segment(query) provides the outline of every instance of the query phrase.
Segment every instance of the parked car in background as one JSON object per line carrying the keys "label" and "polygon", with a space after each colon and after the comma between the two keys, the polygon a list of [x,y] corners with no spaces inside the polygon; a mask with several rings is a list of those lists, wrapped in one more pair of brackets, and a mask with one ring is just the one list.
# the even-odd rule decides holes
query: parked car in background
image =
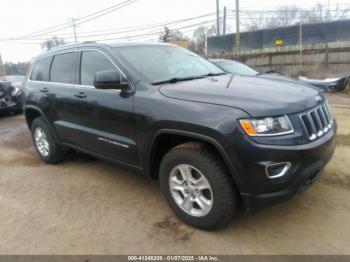
{"label": "parked car in background", "polygon": [[269,70],[268,72],[262,73],[251,67],[239,62],[233,60],[223,59],[210,59],[211,63],[212,62],[226,72],[234,75],[247,76],[270,79],[273,80],[284,81],[300,85],[300,84],[304,85],[309,86],[309,85],[279,73],[275,70]]}
{"label": "parked car in background", "polygon": [[21,75],[7,75],[9,76],[4,76],[0,77],[0,81],[10,82],[12,85],[16,87],[21,89],[23,85],[23,82],[25,78],[25,76]]}
{"label": "parked car in background", "polygon": [[0,81],[0,113],[21,113],[23,110],[23,94],[21,90],[17,87],[13,86],[11,82]]}
{"label": "parked car in background", "polygon": [[311,79],[306,77],[300,76],[299,79],[301,81],[314,86],[322,90],[327,91],[340,92],[345,90],[349,82],[349,76],[345,76],[333,78],[321,79]]}
{"label": "parked car in background", "polygon": [[297,193],[305,190],[319,178],[334,152],[337,125],[328,107],[326,99],[318,90],[286,81],[277,81],[267,78],[228,74],[209,61],[183,48],[168,44],[127,42],[105,44],[91,43],[73,45],[52,50],[36,58],[25,81],[25,116],[38,156],[47,163],[54,164],[64,160],[68,147],[111,162],[129,167],[152,179],[159,179],[161,189],[169,205],[178,216],[190,225],[204,229],[214,229],[226,225],[237,212],[239,204],[243,204],[246,209],[253,210],[288,199]]}
{"label": "parked car in background", "polygon": [[224,71],[231,74],[237,75],[252,76],[256,76],[261,74],[256,70],[244,64],[233,60],[225,59],[210,59],[210,61],[219,67]]}
{"label": "parked car in background", "polygon": [[322,80],[316,79],[311,79],[304,77],[300,76],[297,80],[290,77],[283,75],[277,71],[272,69],[264,73],[259,72],[255,69],[244,64],[233,60],[225,59],[211,59],[209,60],[226,72],[234,75],[255,76],[262,78],[266,78],[294,83],[299,85],[303,85],[315,88],[323,92],[332,91],[343,91],[347,86],[349,82],[349,77],[345,76],[336,78],[330,78]]}

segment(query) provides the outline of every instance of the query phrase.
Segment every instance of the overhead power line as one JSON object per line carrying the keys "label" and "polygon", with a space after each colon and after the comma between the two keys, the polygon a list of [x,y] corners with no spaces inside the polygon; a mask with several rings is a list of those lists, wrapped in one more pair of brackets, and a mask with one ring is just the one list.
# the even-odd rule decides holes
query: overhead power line
{"label": "overhead power line", "polygon": [[[195,17],[151,24],[116,28],[82,32],[81,31],[78,38],[96,38],[95,41],[106,41],[122,39],[137,39],[146,38],[160,34],[160,28],[166,26],[177,26],[177,28],[170,28],[173,30],[178,30],[190,28],[211,23],[215,24],[215,20],[202,21],[199,23],[189,25],[179,26],[179,24],[203,18],[208,18],[215,15],[215,11]],[[24,37],[11,38],[11,39],[5,41],[22,41],[27,44],[41,44],[33,42],[45,40],[50,37],[50,33],[58,32],[67,28],[71,28],[72,24],[70,22],[65,24],[61,29],[59,26],[51,27],[49,31],[42,30],[36,31],[36,33],[29,34]],[[279,13],[300,12],[300,10],[240,10],[240,20],[251,20],[272,19],[276,18],[273,13]],[[93,20],[131,4],[139,0],[128,0],[117,4],[115,4],[111,7],[102,9],[85,16],[75,19],[75,24],[81,24]],[[72,39],[75,37],[73,33],[68,33],[64,34],[59,34],[56,36],[62,36],[63,38]],[[235,19],[235,10],[230,10],[227,19]],[[346,11],[347,9],[342,10],[338,9],[336,10],[326,10],[324,11],[339,12]],[[124,35],[132,32],[135,34],[130,35]],[[26,41],[33,41],[30,43],[24,42]],[[155,29],[152,31],[145,31]],[[305,9],[301,11],[307,11]],[[313,11],[311,8],[309,11]],[[52,37],[57,35],[51,35]]]}
{"label": "overhead power line", "polygon": [[[169,26],[174,24],[183,23],[190,21],[195,20],[202,18],[204,18],[215,15],[215,11],[210,13],[204,14],[199,16],[187,18],[185,19],[174,20],[156,23],[143,25],[130,26],[117,28],[105,29],[90,31],[80,32],[80,34],[99,33],[108,31],[119,30],[127,30],[125,31],[115,31],[118,32],[128,32],[132,31],[143,30],[152,28],[159,27]],[[60,34],[61,36],[70,35],[72,34]]]}
{"label": "overhead power line", "polygon": [[[143,37],[156,35],[160,35],[161,32],[159,31],[151,31],[153,32],[149,32],[141,34],[128,36],[123,36],[110,38],[98,39],[93,39],[96,41],[108,41],[126,39],[131,39],[139,37]],[[196,27],[201,26],[199,25],[204,25],[208,24],[213,23],[215,22],[215,18],[211,20],[203,21],[199,23],[192,24],[190,25],[173,28],[172,31],[175,31],[189,28]]]}
{"label": "overhead power line", "polygon": [[96,19],[103,16],[107,15],[133,3],[138,1],[140,0],[130,0],[122,3],[118,6],[113,8],[109,8],[103,12],[95,15],[93,16],[90,15],[89,17],[81,18],[79,18],[77,23],[79,24],[79,25]]}
{"label": "overhead power line", "polygon": [[[164,26],[168,26],[189,22],[194,20],[198,20],[202,18],[207,18],[215,15],[215,13],[214,12],[194,17],[171,21],[160,23],[142,26],[126,27],[123,28],[125,29],[130,28],[134,28],[132,29],[105,33],[95,34],[83,34],[82,36],[80,32],[79,37],[80,38],[88,38],[100,36],[116,35],[121,34],[133,32],[138,32],[143,31],[149,29],[156,29],[156,28],[160,29],[164,27]],[[38,37],[40,38],[32,37],[33,38],[17,39],[15,40],[17,41],[21,40],[22,41],[44,40],[47,38]],[[71,34],[66,34],[65,33],[64,38],[75,38],[74,34],[69,33]],[[203,21],[194,25],[199,25],[204,22],[205,23],[208,21]],[[96,32],[100,32],[98,31],[93,31]],[[87,33],[89,32],[84,32]]]}
{"label": "overhead power line", "polygon": [[[107,12],[91,17],[89,16],[90,18],[86,19],[88,16],[83,17],[85,18],[80,18],[76,19],[76,25],[80,25],[85,23],[96,19],[111,13],[116,11],[133,3],[139,0],[129,0],[122,3],[117,7],[115,7],[111,9]],[[41,34],[33,35],[36,36],[41,36],[46,35],[50,33],[53,33],[64,30],[71,27],[71,25],[64,27],[63,28],[50,31]]]}
{"label": "overhead power line", "polygon": [[[108,38],[102,38],[90,39],[93,41],[106,41],[127,40],[136,40],[143,39],[155,36],[159,36],[161,32],[162,31],[156,30],[158,31],[151,31],[139,34],[126,36],[116,36]],[[198,26],[212,24],[214,24],[215,20],[216,19],[210,19],[212,20],[201,21],[201,22],[189,25],[172,28],[172,31],[187,29],[191,28],[192,29],[188,30],[181,31],[181,33],[185,33],[192,32],[198,28]],[[30,42],[30,44],[40,44],[40,42],[34,43],[36,42]],[[19,41],[14,43],[19,44]],[[24,43],[28,44],[25,42],[24,42]]]}
{"label": "overhead power line", "polygon": [[[82,24],[93,20],[113,12],[125,6],[126,6],[131,4],[139,0],[125,0],[125,1],[114,4],[111,6],[107,7],[79,18],[75,20],[76,24]],[[47,35],[51,33],[58,32],[72,27],[71,22],[66,22],[61,24],[36,31],[29,34],[24,35],[10,38],[1,40],[20,40],[26,38],[30,38]],[[266,13],[287,13],[304,12],[308,12],[313,10],[313,8],[307,8],[309,9],[293,10],[262,10],[246,9],[240,10],[240,12],[253,13],[257,13],[261,14]],[[324,11],[335,12],[341,12],[349,10],[349,8],[339,8],[335,9],[326,10]],[[236,10],[231,10],[229,11],[233,12]],[[250,17],[245,19],[252,19]],[[263,18],[259,17],[258,20]],[[336,7],[340,7],[337,4]],[[241,18],[244,19],[246,18]]]}
{"label": "overhead power line", "polygon": [[[127,0],[113,5],[107,8],[100,10],[79,18],[75,20],[76,25],[82,24],[96,19],[116,11],[133,3],[140,0]],[[8,40],[20,40],[22,39],[34,37],[46,35],[52,33],[53,33],[64,30],[68,28],[71,28],[71,22],[67,22],[62,24],[61,24],[44,29],[36,31],[32,33],[7,39]]]}

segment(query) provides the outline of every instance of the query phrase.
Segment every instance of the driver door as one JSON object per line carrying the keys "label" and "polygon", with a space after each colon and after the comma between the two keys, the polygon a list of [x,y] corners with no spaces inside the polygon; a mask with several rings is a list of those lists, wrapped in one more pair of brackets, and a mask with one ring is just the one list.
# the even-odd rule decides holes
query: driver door
{"label": "driver door", "polygon": [[107,70],[115,70],[124,77],[122,73],[108,56],[101,51],[88,50],[80,52],[80,62],[78,66],[79,78],[78,84],[74,89],[73,95],[74,103],[73,115],[75,113],[74,122],[71,128],[76,131],[70,142],[73,145],[99,155],[133,166],[138,166],[138,161],[135,134],[133,108],[134,96],[134,92],[123,92],[119,90],[108,90],[96,89],[93,85],[94,73]]}

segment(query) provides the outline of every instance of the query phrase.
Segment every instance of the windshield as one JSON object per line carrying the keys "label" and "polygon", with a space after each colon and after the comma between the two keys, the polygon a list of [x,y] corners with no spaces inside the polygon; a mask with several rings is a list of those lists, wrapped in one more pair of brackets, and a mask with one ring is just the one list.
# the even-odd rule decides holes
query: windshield
{"label": "windshield", "polygon": [[11,82],[23,82],[25,77],[26,76],[17,75],[15,76],[5,76],[0,78],[0,80]]}
{"label": "windshield", "polygon": [[225,71],[232,74],[236,75],[253,76],[257,75],[260,73],[248,66],[234,61],[223,61],[221,62],[217,62],[217,65]]}
{"label": "windshield", "polygon": [[180,80],[184,79],[189,80],[204,76],[216,75],[225,73],[220,68],[203,58],[183,48],[175,46],[155,45],[153,46],[141,46],[121,47],[117,48],[119,55],[145,78],[150,82],[154,84],[176,79],[176,80]]}

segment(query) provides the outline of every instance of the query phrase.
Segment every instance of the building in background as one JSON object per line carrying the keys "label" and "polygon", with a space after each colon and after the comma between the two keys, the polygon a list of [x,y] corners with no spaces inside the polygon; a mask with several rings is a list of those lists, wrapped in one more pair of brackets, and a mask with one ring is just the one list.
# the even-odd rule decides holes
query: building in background
{"label": "building in background", "polygon": [[[256,67],[263,71],[274,69],[289,75],[303,75],[317,77],[327,77],[345,74],[350,76],[350,36],[349,32],[350,24],[350,20],[339,20],[335,21],[310,24],[299,24],[291,26],[245,32],[240,33],[240,60],[248,64]],[[235,58],[235,34],[228,34],[228,35],[208,37],[207,42],[207,55],[211,58]]]}
{"label": "building in background", "polygon": [[[339,42],[350,41],[350,20],[337,20],[339,21],[326,22],[311,24],[299,24],[291,26],[271,29],[265,29],[256,31],[242,32],[240,33],[241,51],[247,51],[257,49],[264,49],[269,48],[291,46],[300,44],[300,35],[302,38],[302,44],[304,45],[334,42]],[[208,37],[207,44],[207,49],[208,55],[224,53],[233,53],[235,49],[235,42],[236,34],[229,34],[225,35]]]}

